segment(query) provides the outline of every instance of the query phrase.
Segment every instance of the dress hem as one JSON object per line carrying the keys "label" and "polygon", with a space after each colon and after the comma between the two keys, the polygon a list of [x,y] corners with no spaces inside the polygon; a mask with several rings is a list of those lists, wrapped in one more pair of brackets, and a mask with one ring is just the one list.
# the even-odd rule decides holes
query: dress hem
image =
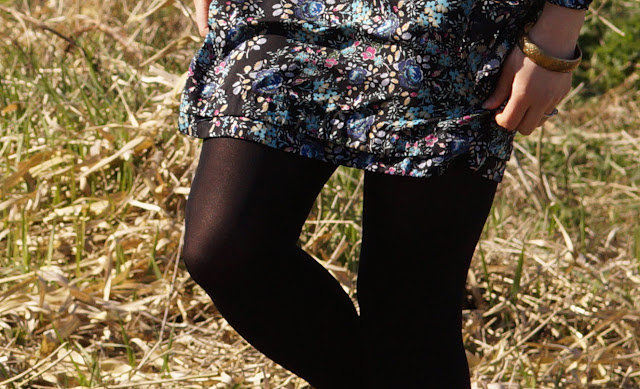
{"label": "dress hem", "polygon": [[500,158],[473,144],[456,154],[403,156],[402,157],[382,156],[337,144],[328,140],[310,136],[300,131],[291,131],[279,126],[243,116],[222,115],[193,122],[190,121],[188,126],[179,128],[179,132],[194,138],[201,139],[227,137],[251,141],[276,149],[329,163],[383,174],[416,178],[425,178],[442,175],[447,169],[450,163],[466,156],[467,167],[487,179],[500,183],[510,154],[506,158]]}

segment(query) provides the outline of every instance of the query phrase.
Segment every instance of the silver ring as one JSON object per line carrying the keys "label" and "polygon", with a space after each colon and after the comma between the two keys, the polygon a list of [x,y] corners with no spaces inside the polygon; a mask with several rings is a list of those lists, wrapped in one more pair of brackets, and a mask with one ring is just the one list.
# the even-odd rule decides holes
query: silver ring
{"label": "silver ring", "polygon": [[558,114],[558,112],[559,112],[557,108],[554,108],[554,109],[551,113],[547,114],[548,113],[543,113],[544,116],[548,118],[552,117]]}

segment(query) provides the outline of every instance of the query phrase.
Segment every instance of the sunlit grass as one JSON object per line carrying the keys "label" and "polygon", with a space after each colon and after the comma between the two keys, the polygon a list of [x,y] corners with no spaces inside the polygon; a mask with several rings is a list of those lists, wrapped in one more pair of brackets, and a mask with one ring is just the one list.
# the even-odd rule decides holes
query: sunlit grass
{"label": "sunlit grass", "polygon": [[[184,72],[200,41],[184,3],[158,0],[139,1],[8,1],[0,3],[0,77],[0,387],[207,387],[266,387],[266,374],[271,388],[305,388],[309,385],[272,362],[245,342],[222,318],[204,292],[194,284],[179,262],[185,201],[197,161],[199,142],[177,133],[177,111]],[[640,387],[638,331],[640,268],[640,97],[636,88],[640,74],[635,62],[607,72],[602,55],[612,50],[599,48],[597,62],[586,62],[575,80],[576,92],[561,108],[560,115],[529,137],[516,136],[516,148],[488,219],[470,271],[465,312],[464,338],[475,383],[506,382],[526,388]],[[363,171],[340,167],[327,183],[312,210],[300,240],[300,245],[327,267],[354,297],[361,232]],[[601,18],[639,40],[632,24],[617,22],[622,15],[638,19],[640,11],[637,0],[594,3],[602,18],[588,17],[586,50],[594,50],[600,43],[619,44]]]}

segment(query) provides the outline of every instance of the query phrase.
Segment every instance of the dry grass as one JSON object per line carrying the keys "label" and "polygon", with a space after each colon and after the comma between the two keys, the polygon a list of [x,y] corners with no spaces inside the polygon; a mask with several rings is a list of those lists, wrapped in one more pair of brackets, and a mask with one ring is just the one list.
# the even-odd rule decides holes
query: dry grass
{"label": "dry grass", "polygon": [[[199,41],[184,3],[166,0],[81,2],[53,1],[0,1],[0,77],[0,155],[3,180],[0,193],[0,388],[82,387],[305,388],[309,386],[253,349],[224,321],[203,291],[193,283],[178,260],[185,200],[194,171],[199,143],[176,133],[176,116],[182,76]],[[640,281],[640,123],[639,92],[630,87],[639,75],[637,70],[619,87],[592,101],[568,101],[558,118],[530,137],[520,137],[479,246],[469,276],[464,337],[476,386],[485,387],[492,382],[515,388],[640,388],[639,304],[637,300]],[[302,235],[303,247],[323,263],[353,296],[360,239],[362,172],[341,167],[324,187]]]}

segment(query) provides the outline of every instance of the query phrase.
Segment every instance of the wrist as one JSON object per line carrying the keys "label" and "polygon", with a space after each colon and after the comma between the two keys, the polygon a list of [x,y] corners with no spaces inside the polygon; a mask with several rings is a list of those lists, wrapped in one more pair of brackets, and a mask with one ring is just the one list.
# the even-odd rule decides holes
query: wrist
{"label": "wrist", "polygon": [[549,53],[530,40],[529,33],[533,23],[526,24],[518,40],[518,46],[528,58],[538,65],[548,70],[559,72],[572,72],[581,63],[582,53],[578,45],[575,46],[573,56],[570,58],[563,58],[549,54]]}
{"label": "wrist", "polygon": [[560,58],[567,59],[573,58],[575,49],[584,20],[586,12],[582,10],[571,9],[546,2],[544,6],[543,10],[535,24],[530,30],[528,35],[531,41],[550,55]]}

